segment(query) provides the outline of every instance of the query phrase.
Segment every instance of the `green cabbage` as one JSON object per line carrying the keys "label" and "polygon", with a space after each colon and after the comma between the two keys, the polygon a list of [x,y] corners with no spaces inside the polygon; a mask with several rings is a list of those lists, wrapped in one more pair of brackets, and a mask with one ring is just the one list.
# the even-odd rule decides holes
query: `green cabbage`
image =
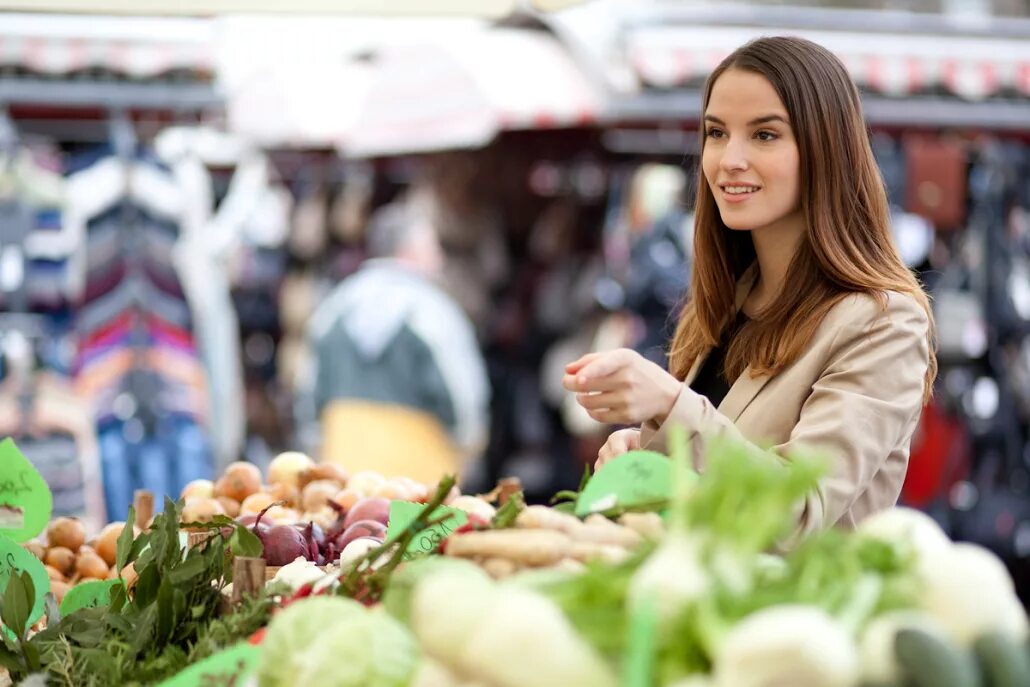
{"label": "green cabbage", "polygon": [[419,661],[419,652],[414,637],[398,622],[381,609],[328,625],[304,653],[301,669],[289,684],[316,685],[320,687],[405,687],[410,683]]}
{"label": "green cabbage", "polygon": [[316,596],[304,599],[290,605],[273,618],[261,647],[262,655],[259,670],[259,687],[284,687],[297,684],[296,677],[306,659],[307,649],[330,627],[336,625],[347,625],[367,615],[367,610],[357,602],[339,597]]}

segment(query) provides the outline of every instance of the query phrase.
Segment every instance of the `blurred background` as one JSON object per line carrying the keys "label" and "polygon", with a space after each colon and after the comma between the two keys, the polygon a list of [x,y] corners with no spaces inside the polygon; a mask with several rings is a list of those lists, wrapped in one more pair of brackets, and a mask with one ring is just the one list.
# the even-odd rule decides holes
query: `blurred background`
{"label": "blurred background", "polygon": [[124,517],[136,488],[177,495],[188,481],[216,476],[231,460],[246,459],[263,467],[279,452],[297,449],[355,470],[384,464],[415,477],[458,466],[468,490],[487,490],[501,477],[518,476],[533,501],[575,486],[609,431],[582,414],[560,387],[562,365],[591,350],[630,346],[659,363],[688,280],[701,86],[708,72],[735,47],[758,35],[791,34],[813,38],[842,57],[862,91],[871,135],[889,192],[898,244],[933,294],[940,336],[941,375],[915,441],[903,501],[931,512],[955,538],[981,542],[1001,554],[1023,585],[1030,580],[1030,6],[1025,0],[927,0],[747,2],[520,0],[130,2],[1,2],[0,27],[0,436],[12,436],[52,485],[56,514],[80,515],[95,525]]}

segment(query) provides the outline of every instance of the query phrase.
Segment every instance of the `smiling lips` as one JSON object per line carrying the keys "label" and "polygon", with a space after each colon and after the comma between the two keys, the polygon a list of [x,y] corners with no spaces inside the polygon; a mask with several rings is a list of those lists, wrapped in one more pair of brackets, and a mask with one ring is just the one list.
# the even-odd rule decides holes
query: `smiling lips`
{"label": "smiling lips", "polygon": [[723,197],[727,202],[736,203],[745,201],[752,197],[755,193],[759,191],[761,187],[750,185],[721,185],[720,187],[723,192]]}

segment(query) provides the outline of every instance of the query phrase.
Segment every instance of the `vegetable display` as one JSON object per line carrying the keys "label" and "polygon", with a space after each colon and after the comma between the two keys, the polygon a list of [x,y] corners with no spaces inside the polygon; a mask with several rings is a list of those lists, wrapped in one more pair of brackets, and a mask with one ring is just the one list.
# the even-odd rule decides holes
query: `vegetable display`
{"label": "vegetable display", "polygon": [[[512,485],[481,497],[461,495],[449,477],[433,487],[315,464],[297,452],[274,460],[266,482],[253,467],[232,466],[217,482],[190,485],[179,504],[169,501],[145,531],[116,526],[90,544],[74,522],[54,521],[42,549],[26,546],[68,580],[137,573],[134,585],[113,589],[109,606],[79,609],[64,617],[50,602],[44,629],[0,635],[0,662],[16,680],[41,672],[51,685],[155,685],[204,658],[248,641],[261,653],[249,673],[210,684],[405,687],[555,687],[567,685],[687,687],[999,687],[1030,686],[1030,624],[1003,563],[985,548],[951,541],[931,518],[917,511],[898,507],[869,517],[853,532],[829,530],[798,537],[796,506],[815,487],[827,464],[819,455],[798,453],[782,463],[719,437],[705,442],[707,472],[699,476],[687,469],[686,441],[673,441],[668,497],[599,512],[582,504],[606,503],[596,487],[563,495],[572,501],[556,506],[526,505]],[[235,606],[228,599],[234,558],[255,558],[262,555],[274,571],[268,584]],[[14,577],[0,600],[0,619],[12,617],[31,595],[26,576]],[[182,543],[190,531],[206,532],[193,547]],[[106,568],[90,570],[92,550]]]}

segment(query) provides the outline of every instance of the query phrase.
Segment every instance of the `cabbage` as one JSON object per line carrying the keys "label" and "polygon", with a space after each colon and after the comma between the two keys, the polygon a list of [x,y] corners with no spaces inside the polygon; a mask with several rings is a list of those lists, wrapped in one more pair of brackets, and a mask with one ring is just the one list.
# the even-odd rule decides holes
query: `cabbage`
{"label": "cabbage", "polygon": [[333,624],[324,628],[299,661],[301,668],[289,684],[314,685],[321,687],[407,687],[415,673],[419,660],[419,653],[414,637],[398,622],[383,611],[375,609]]}
{"label": "cabbage", "polygon": [[259,667],[259,687],[283,687],[296,684],[296,676],[307,660],[307,650],[330,626],[347,624],[368,614],[367,610],[357,602],[339,597],[325,597],[319,596],[304,599],[294,603],[274,616],[262,645],[262,655]]}
{"label": "cabbage", "polygon": [[460,559],[441,556],[429,556],[404,563],[392,573],[382,601],[383,607],[395,618],[404,624],[410,626],[412,596],[416,583],[440,570],[473,568],[478,574],[481,570],[471,562]]}

